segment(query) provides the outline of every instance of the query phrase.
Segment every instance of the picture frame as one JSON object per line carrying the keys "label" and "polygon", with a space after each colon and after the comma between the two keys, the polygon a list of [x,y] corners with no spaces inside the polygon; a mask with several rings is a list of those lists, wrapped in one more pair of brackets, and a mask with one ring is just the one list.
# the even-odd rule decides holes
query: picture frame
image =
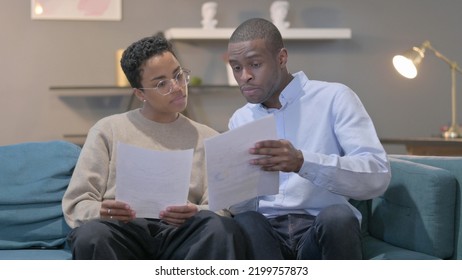
{"label": "picture frame", "polygon": [[85,20],[108,21],[120,21],[122,18],[122,0],[31,0],[31,19],[36,20]]}

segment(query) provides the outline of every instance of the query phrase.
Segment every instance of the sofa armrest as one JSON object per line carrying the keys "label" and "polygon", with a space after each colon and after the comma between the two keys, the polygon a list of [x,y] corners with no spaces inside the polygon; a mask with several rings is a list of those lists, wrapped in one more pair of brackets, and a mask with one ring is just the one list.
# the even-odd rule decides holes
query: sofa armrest
{"label": "sofa armrest", "polygon": [[454,248],[454,227],[456,186],[457,182],[454,176],[446,170],[395,158],[390,158],[392,177],[390,184],[386,192],[381,196],[372,200],[368,222],[368,229],[370,236],[394,246],[409,250],[418,252],[444,259],[452,256]]}
{"label": "sofa armrest", "polygon": [[51,141],[47,142],[30,142],[4,146],[0,146],[0,228],[0,250],[27,249],[55,249],[63,246],[69,229],[63,217],[61,201],[72,174],[80,152],[80,147],[66,141]]}
{"label": "sofa armrest", "polygon": [[406,155],[390,155],[390,157],[397,158],[418,163],[432,166],[440,168],[447,170],[457,178],[458,184],[456,192],[456,198],[455,231],[455,251],[451,259],[462,259],[462,209],[461,205],[462,199],[462,192],[461,188],[462,184],[462,156],[428,156]]}

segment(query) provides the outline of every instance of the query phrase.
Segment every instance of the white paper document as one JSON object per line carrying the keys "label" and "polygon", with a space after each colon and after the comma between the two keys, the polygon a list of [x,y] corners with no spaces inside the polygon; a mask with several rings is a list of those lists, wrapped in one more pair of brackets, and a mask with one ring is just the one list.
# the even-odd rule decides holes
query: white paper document
{"label": "white paper document", "polygon": [[250,159],[261,157],[249,154],[249,149],[254,147],[255,143],[264,140],[273,140],[277,139],[276,125],[274,117],[275,116],[271,115],[245,125],[208,139],[204,142],[206,154],[208,186],[209,200],[209,206],[210,210],[215,211],[227,208],[230,206],[261,195],[270,195],[278,193],[279,179],[279,172],[272,172],[264,171],[258,166],[254,166],[249,163]]}
{"label": "white paper document", "polygon": [[119,142],[117,149],[118,153],[116,167],[116,200],[122,201],[129,204],[136,213],[137,218],[159,218],[159,213],[168,206],[183,205],[187,204],[193,157],[193,150],[167,151],[158,151],[141,148]]}

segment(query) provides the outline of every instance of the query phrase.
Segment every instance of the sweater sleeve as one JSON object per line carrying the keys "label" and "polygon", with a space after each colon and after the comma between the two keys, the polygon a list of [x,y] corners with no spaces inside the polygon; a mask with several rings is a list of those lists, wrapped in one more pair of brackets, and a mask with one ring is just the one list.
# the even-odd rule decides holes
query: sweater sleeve
{"label": "sweater sleeve", "polygon": [[114,196],[114,189],[111,193],[107,190],[107,186],[109,174],[110,162],[111,143],[97,128],[92,128],[89,132],[87,139],[83,147],[68,188],[63,198],[63,210],[66,221],[71,228],[77,227],[90,220],[100,218],[100,211],[102,200],[109,198],[106,196]]}

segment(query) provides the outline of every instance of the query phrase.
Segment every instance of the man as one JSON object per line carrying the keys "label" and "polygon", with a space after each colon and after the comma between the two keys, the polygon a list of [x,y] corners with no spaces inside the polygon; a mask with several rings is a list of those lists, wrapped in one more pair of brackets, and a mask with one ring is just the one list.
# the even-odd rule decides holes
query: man
{"label": "man", "polygon": [[[275,115],[279,140],[269,140],[256,143],[249,152],[260,157],[250,162],[269,172],[280,172],[278,195],[258,197],[254,200],[245,202],[230,208],[249,241],[255,259],[362,259],[360,224],[361,214],[347,201],[351,198],[360,200],[369,199],[384,193],[391,176],[386,154],[377,136],[372,121],[355,93],[343,84],[309,80],[303,72],[292,74],[287,69],[288,54],[279,31],[270,21],[256,18],[245,21],[231,35],[228,46],[229,61],[241,91],[248,103],[234,113],[229,122],[230,130],[270,114]],[[249,211],[241,211],[246,206],[250,206]]]}
{"label": "man", "polygon": [[[242,233],[236,223],[230,217],[222,217],[208,210],[208,204],[203,139],[219,134],[213,129],[193,121],[181,114],[187,104],[189,71],[181,66],[169,42],[161,35],[144,38],[134,43],[124,51],[121,61],[121,66],[137,97],[143,103],[142,108],[104,118],[96,123],[90,130],[70,183],[62,201],[65,218],[72,230],[68,238],[74,259],[242,259],[246,257]],[[137,218],[135,211],[127,203],[115,200],[116,180],[117,146],[118,142],[161,151],[194,149],[193,165],[189,188],[188,203],[170,206],[160,213],[160,217],[155,219]],[[153,185],[160,182],[152,181]]]}

